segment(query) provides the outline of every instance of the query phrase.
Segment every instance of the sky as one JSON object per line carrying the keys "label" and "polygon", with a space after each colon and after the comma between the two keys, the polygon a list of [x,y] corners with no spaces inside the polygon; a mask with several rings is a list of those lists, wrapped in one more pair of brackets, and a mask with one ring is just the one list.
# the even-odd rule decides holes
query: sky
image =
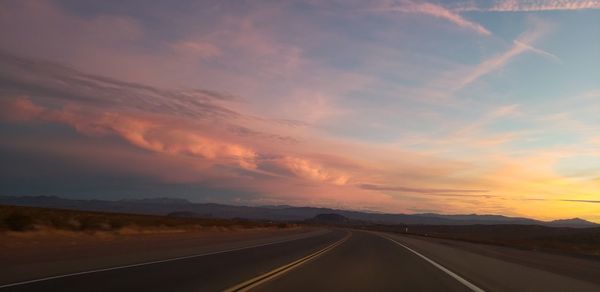
{"label": "sky", "polygon": [[113,200],[127,198],[172,197],[194,201],[249,205],[277,205],[318,206],[391,213],[498,214],[547,220],[577,217],[600,223],[600,0],[402,1],[383,0],[229,1],[149,1],[133,0],[77,1],[4,0],[0,4],[0,195],[52,195],[70,198]]}

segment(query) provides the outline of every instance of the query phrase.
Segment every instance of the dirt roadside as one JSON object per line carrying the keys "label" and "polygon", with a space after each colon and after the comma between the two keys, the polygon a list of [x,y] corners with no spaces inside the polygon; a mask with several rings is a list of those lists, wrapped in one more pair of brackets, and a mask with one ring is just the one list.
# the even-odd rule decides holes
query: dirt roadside
{"label": "dirt roadside", "polygon": [[10,283],[55,275],[164,259],[266,243],[275,241],[306,237],[326,231],[322,229],[296,227],[294,228],[258,228],[233,230],[229,229],[210,228],[195,231],[177,230],[164,230],[155,232],[123,231],[119,233],[104,232],[88,233],[59,231],[11,232],[0,233],[0,284]]}

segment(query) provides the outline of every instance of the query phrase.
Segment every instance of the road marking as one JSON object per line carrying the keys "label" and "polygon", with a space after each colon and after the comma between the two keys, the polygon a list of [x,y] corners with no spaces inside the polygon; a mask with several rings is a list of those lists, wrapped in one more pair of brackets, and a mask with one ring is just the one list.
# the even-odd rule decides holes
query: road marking
{"label": "road marking", "polygon": [[387,236],[378,233],[374,233],[379,236],[389,240],[401,246],[406,249],[425,260],[436,267],[452,277],[475,292],[484,292],[486,291],[480,288],[453,272],[443,266],[432,260],[428,258],[422,254],[399,242]]}
{"label": "road marking", "polygon": [[[218,251],[179,257],[153,261],[134,264],[92,270],[61,275],[45,277],[37,279],[18,282],[8,284],[0,285],[0,289],[34,283],[39,282],[68,277],[89,274],[102,272],[123,269],[142,266],[187,259],[206,256],[213,255],[242,250],[278,244],[312,237],[322,235],[321,231],[306,237],[295,238],[266,243],[253,245],[249,246]],[[330,231],[326,233],[332,232]]]}
{"label": "road marking", "polygon": [[251,289],[286,273],[316,258],[333,249],[344,242],[353,235],[349,230],[348,233],[345,237],[330,245],[318,251],[300,259],[288,264],[275,269],[271,271],[256,277],[234,286],[225,290],[226,292],[241,291],[247,291]]}

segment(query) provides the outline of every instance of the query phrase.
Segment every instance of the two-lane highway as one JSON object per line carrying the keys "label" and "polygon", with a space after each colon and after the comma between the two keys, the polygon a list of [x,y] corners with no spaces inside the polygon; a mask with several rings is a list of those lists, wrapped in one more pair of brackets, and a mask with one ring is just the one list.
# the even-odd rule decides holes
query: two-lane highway
{"label": "two-lane highway", "polygon": [[257,287],[257,291],[472,291],[446,273],[403,248],[386,239],[371,233],[366,232],[354,231],[352,237],[345,243],[329,253],[286,274],[263,285]]}
{"label": "two-lane highway", "polygon": [[193,256],[80,274],[70,275],[5,287],[0,290],[15,291],[239,291],[465,291],[600,291],[600,287],[595,283],[509,262],[436,243],[430,240],[383,233],[351,230],[333,230],[325,233],[316,233],[309,237]]}

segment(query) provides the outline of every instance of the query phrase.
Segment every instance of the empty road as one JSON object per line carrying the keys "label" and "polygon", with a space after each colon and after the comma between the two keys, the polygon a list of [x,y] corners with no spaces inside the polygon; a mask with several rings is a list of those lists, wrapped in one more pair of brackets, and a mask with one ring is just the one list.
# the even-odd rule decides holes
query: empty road
{"label": "empty road", "polygon": [[242,291],[246,290],[261,291],[574,291],[600,291],[598,284],[518,264],[423,240],[381,233],[337,229],[305,238],[228,250],[190,257],[77,274],[1,287],[0,291],[221,291]]}

